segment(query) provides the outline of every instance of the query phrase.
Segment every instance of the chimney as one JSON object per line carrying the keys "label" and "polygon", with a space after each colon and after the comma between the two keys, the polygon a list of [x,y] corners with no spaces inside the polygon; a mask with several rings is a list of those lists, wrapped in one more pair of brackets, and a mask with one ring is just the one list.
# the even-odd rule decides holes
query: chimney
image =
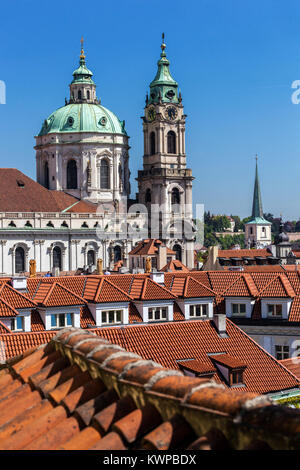
{"label": "chimney", "polygon": [[26,292],[27,288],[27,278],[24,276],[13,276],[11,279],[11,284],[13,288],[21,292]]}
{"label": "chimney", "polygon": [[158,248],[158,256],[157,265],[159,272],[167,263],[167,247],[164,245],[160,244]]}
{"label": "chimney", "polygon": [[226,315],[224,314],[215,314],[214,312],[212,320],[220,336],[224,336],[227,337],[226,328]]}

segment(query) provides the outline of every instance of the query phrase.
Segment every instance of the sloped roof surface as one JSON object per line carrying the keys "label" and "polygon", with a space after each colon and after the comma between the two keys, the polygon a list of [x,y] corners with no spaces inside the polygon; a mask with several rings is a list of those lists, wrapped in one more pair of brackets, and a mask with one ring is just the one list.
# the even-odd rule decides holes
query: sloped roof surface
{"label": "sloped roof surface", "polygon": [[32,350],[8,363],[0,373],[0,450],[121,450],[132,449],[165,450],[238,449],[277,448],[297,448],[296,436],[300,421],[300,411],[273,405],[267,398],[251,393],[232,392],[206,379],[186,377],[178,371],[167,370],[152,361],[141,361],[140,357],[129,353],[82,330],[69,329],[61,332],[48,345]]}

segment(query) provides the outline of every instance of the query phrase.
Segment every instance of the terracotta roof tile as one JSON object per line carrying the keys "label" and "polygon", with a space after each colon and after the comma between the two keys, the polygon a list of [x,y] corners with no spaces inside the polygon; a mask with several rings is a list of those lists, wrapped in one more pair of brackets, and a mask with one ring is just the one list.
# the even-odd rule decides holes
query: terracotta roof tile
{"label": "terracotta roof tile", "polygon": [[[146,239],[140,242],[139,242],[137,246],[133,248],[129,254],[130,255],[138,255],[140,256],[153,255],[158,253],[158,248],[160,245],[163,246],[165,245],[159,240],[157,239]],[[167,247],[167,254],[176,254],[175,251],[174,251]]]}
{"label": "terracotta roof tile", "polygon": [[[0,449],[13,450],[29,449],[44,450],[66,449],[123,450],[128,448],[141,449],[173,450],[192,448],[231,448],[242,449],[252,445],[253,426],[256,438],[272,448],[297,448],[295,436],[300,425],[300,412],[273,405],[269,400],[252,393],[229,390],[205,379],[187,377],[174,370],[169,370],[138,357],[131,363],[132,356],[123,349],[118,349],[118,359],[112,345],[86,331],[72,328],[61,331],[49,345],[33,351],[22,358],[11,359],[0,373],[0,390],[9,392],[4,401],[0,401]],[[28,377],[30,384],[22,384],[22,376],[32,368],[39,368],[39,371]],[[84,337],[94,341],[82,342]],[[99,346],[105,354],[99,355]],[[289,374],[286,368],[282,367],[284,373]],[[40,385],[48,383],[48,388]],[[58,357],[52,362],[55,353]]]}
{"label": "terracotta roof tile", "polygon": [[173,299],[177,297],[164,287],[156,283],[149,278],[146,278],[144,282],[143,289],[140,296],[141,300],[151,300],[158,299],[160,300]]}
{"label": "terracotta roof tile", "polygon": [[42,282],[39,286],[37,291],[34,296],[34,301],[38,304],[46,307],[50,307],[64,305],[62,306],[75,305],[84,305],[85,301],[84,299],[68,289],[68,288],[56,281],[52,283],[46,283]]}
{"label": "terracotta roof tile", "polygon": [[247,367],[246,363],[242,361],[235,357],[231,356],[228,354],[219,354],[215,355],[210,355],[210,359],[214,362],[218,363],[225,366],[231,369],[242,368]]}
{"label": "terracotta roof tile", "polygon": [[285,275],[280,274],[273,279],[259,292],[259,296],[262,297],[294,297],[295,293],[291,285]]}
{"label": "terracotta roof tile", "polygon": [[69,211],[76,212],[96,212],[97,206],[78,199],[62,191],[52,191],[47,189],[18,170],[11,168],[0,168],[0,184],[2,189],[0,199],[0,212],[60,212],[75,204]]}
{"label": "terracotta roof tile", "polygon": [[204,297],[213,297],[216,295],[212,290],[208,288],[200,282],[195,279],[192,278],[194,277],[187,276],[185,280],[185,285],[183,293],[183,297],[187,298]]}
{"label": "terracotta roof tile", "polygon": [[232,249],[233,250],[228,249],[230,250],[219,250],[218,252],[218,256],[223,258],[240,257],[238,258],[247,257],[251,258],[258,257],[267,257],[272,256],[271,252],[266,249],[236,249],[238,250]]}
{"label": "terracotta roof tile", "polygon": [[256,297],[259,293],[257,288],[254,282],[249,274],[242,274],[221,294],[227,297],[236,296],[247,296]]}

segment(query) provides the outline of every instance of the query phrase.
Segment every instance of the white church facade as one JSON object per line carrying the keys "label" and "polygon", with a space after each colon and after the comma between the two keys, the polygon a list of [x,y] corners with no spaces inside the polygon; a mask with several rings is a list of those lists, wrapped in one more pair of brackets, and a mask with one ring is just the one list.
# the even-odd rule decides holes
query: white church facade
{"label": "white church facade", "polygon": [[[10,275],[29,271],[29,260],[35,259],[37,272],[75,271],[79,268],[94,270],[98,258],[102,258],[104,269],[113,270],[114,264],[121,260],[125,269],[128,265],[128,254],[137,242],[150,236],[152,220],[149,204],[168,202],[168,208],[161,210],[163,223],[166,230],[153,234],[157,238],[162,238],[167,245],[176,251],[178,258],[189,267],[193,268],[193,233],[186,236],[176,228],[176,220],[183,218],[192,227],[192,172],[186,168],[185,141],[185,116],[183,112],[182,100],[177,91],[178,86],[169,73],[169,64],[163,46],[156,77],[150,86],[150,99],[146,105],[144,123],[144,166],[138,177],[139,192],[136,200],[130,200],[129,140],[124,123],[112,112],[103,106],[97,96],[92,73],[87,67],[82,47],[79,66],[73,73],[69,100],[45,119],[40,132],[36,137],[36,182],[15,169],[0,169],[0,273]],[[153,133],[156,139],[153,147]]]}

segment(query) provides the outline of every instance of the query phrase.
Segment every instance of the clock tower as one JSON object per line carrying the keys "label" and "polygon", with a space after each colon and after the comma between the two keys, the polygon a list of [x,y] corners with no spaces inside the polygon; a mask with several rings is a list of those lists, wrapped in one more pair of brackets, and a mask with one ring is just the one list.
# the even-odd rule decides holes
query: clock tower
{"label": "clock tower", "polygon": [[150,85],[150,94],[146,96],[145,112],[143,118],[144,144],[143,170],[138,172],[138,202],[146,206],[148,213],[148,221],[149,237],[160,239],[176,252],[176,257],[190,268],[194,268],[194,238],[192,214],[192,170],[186,167],[185,138],[185,117],[181,94],[178,90],[178,83],[172,78],[169,68],[169,61],[166,56],[164,38],[163,34],[161,49],[161,53],[156,76]]}

